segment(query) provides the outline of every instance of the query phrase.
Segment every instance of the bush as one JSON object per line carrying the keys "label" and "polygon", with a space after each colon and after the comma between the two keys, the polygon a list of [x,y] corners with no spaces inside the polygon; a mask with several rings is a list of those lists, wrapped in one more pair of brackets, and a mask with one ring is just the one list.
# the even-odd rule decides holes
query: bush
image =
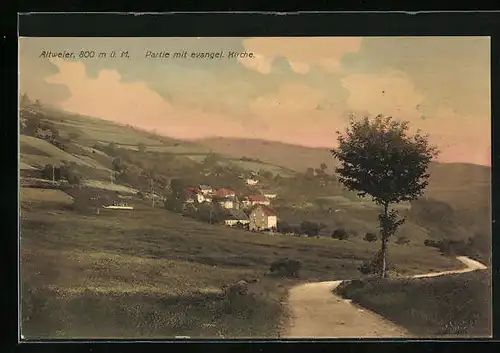
{"label": "bush", "polygon": [[277,224],[277,228],[278,232],[283,233],[289,233],[293,232],[293,229],[287,222],[283,221],[278,221]]}
{"label": "bush", "polygon": [[300,229],[301,231],[309,236],[314,236],[318,234],[320,230],[320,226],[318,223],[307,221],[303,221],[300,225]]}
{"label": "bush", "polygon": [[332,234],[331,236],[333,239],[344,240],[348,239],[349,236],[346,230],[344,229],[336,229]]}
{"label": "bush", "polygon": [[248,282],[244,280],[241,280],[237,282],[228,286],[223,286],[222,288],[225,294],[229,297],[233,297],[241,295],[247,295],[248,293]]}
{"label": "bush", "polygon": [[410,240],[404,236],[401,236],[396,239],[396,244],[401,245],[406,245],[410,243]]}
{"label": "bush", "polygon": [[299,277],[299,271],[301,267],[300,261],[288,259],[286,257],[285,259],[275,260],[271,265],[269,269],[271,273],[282,276],[287,277]]}
{"label": "bush", "polygon": [[424,245],[428,247],[437,247],[437,242],[433,241],[435,240],[429,239],[425,239],[424,241]]}
{"label": "bush", "polygon": [[365,241],[370,242],[374,242],[378,240],[376,239],[378,239],[376,234],[374,233],[369,232],[365,234],[364,239]]}
{"label": "bush", "polygon": [[[382,252],[378,251],[374,257],[371,260],[363,262],[358,269],[362,274],[367,275],[379,275],[381,274],[382,266],[382,258],[383,260]],[[386,269],[387,271],[391,271],[395,270],[395,268],[386,258]]]}

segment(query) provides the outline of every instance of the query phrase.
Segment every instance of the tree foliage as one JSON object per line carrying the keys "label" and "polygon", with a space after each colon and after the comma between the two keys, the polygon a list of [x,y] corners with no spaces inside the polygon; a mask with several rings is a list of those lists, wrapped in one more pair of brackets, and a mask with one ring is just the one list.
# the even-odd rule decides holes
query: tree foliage
{"label": "tree foliage", "polygon": [[430,162],[437,154],[438,150],[427,142],[429,137],[418,132],[412,135],[409,134],[409,123],[405,121],[397,121],[392,118],[379,115],[374,119],[364,118],[360,120],[351,120],[350,124],[344,133],[338,132],[338,148],[331,150],[334,157],[341,161],[341,166],[335,169],[339,176],[339,181],[352,191],[357,191],[360,196],[370,195],[376,203],[381,205],[413,200],[421,196],[428,183],[427,169]]}
{"label": "tree foliage", "polygon": [[30,99],[27,93],[23,93],[20,98],[20,106],[23,107],[27,107],[32,104]]}
{"label": "tree foliage", "polygon": [[397,203],[414,200],[421,196],[428,183],[429,175],[427,171],[430,162],[438,154],[438,150],[428,142],[428,136],[418,131],[414,135],[410,133],[409,122],[396,120],[391,117],[386,117],[379,115],[372,119],[366,117],[359,119],[351,118],[349,125],[343,133],[337,132],[338,147],[331,150],[333,156],[340,161],[340,166],[336,170],[339,180],[347,189],[357,192],[359,196],[369,195],[375,203],[383,207],[379,219],[382,246],[381,251],[381,275],[385,278],[386,272],[387,241],[404,222],[404,218],[398,218],[397,210],[390,210],[390,206]]}
{"label": "tree foliage", "polygon": [[146,147],[143,143],[139,143],[137,147],[138,148],[138,152],[140,153],[144,153],[146,151]]}

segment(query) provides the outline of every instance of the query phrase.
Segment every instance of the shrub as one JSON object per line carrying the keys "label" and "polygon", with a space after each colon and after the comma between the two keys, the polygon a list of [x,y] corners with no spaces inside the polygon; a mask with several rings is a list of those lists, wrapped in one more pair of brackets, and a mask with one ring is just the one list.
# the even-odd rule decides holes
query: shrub
{"label": "shrub", "polygon": [[225,295],[231,298],[236,296],[249,294],[248,293],[248,282],[244,280],[241,280],[237,282],[227,286],[223,286],[222,288]]}
{"label": "shrub", "polygon": [[365,234],[364,239],[365,241],[369,242],[373,242],[377,241],[377,235],[374,233],[369,232]]}
{"label": "shrub", "polygon": [[286,257],[285,259],[275,260],[271,265],[269,269],[271,273],[282,276],[287,277],[299,277],[299,271],[301,267],[300,261],[288,259]]}
{"label": "shrub", "polygon": [[[379,275],[381,271],[382,267],[382,262],[383,258],[382,253],[381,251],[378,251],[372,259],[368,261],[363,262],[358,269],[362,274],[369,275]],[[387,263],[386,264],[387,271],[391,271],[395,270],[395,267],[386,259]]]}
{"label": "shrub", "polygon": [[307,221],[303,221],[300,225],[301,232],[302,232],[310,236],[314,236],[318,234],[320,230],[320,226],[318,223]]}
{"label": "shrub", "polygon": [[68,183],[72,185],[80,185],[82,181],[81,177],[79,175],[71,174],[70,174],[68,178]]}
{"label": "shrub", "polygon": [[428,247],[436,247],[436,245],[437,245],[435,241],[430,239],[425,239],[424,241],[424,245]]}
{"label": "shrub", "polygon": [[348,239],[349,236],[346,230],[341,228],[340,229],[336,229],[332,234],[331,236],[333,239],[344,240]]}
{"label": "shrub", "polygon": [[289,233],[293,231],[293,229],[287,222],[283,221],[278,221],[277,226],[277,230],[281,233]]}
{"label": "shrub", "polygon": [[406,245],[410,243],[410,240],[404,236],[401,236],[396,239],[396,244],[401,245]]}

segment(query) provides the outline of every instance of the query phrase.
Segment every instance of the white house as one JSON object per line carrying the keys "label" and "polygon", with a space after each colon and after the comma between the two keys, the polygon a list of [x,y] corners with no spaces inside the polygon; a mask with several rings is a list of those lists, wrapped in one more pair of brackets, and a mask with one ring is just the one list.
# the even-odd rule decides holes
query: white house
{"label": "white house", "polygon": [[249,217],[250,220],[249,225],[249,229],[253,231],[271,230],[276,229],[277,225],[277,215],[271,209],[264,205],[257,205],[252,208]]}
{"label": "white house", "polygon": [[226,214],[225,216],[224,223],[229,226],[234,226],[239,223],[245,225],[249,225],[250,221],[248,217],[243,211],[234,209],[228,209]]}
{"label": "white house", "polygon": [[217,199],[218,204],[223,208],[227,209],[231,209],[235,208],[235,204],[234,199],[230,198],[219,198],[221,199]]}
{"label": "white house", "polygon": [[186,196],[186,202],[190,203],[194,203],[196,201],[199,203],[205,202],[206,198],[200,190],[196,188],[187,188],[186,190],[185,188]]}
{"label": "white house", "polygon": [[249,185],[256,185],[260,182],[258,180],[251,178],[247,178],[246,180],[246,184]]}
{"label": "white house", "polygon": [[229,197],[234,197],[236,196],[236,192],[233,190],[225,188],[219,188],[214,192],[214,196],[222,198]]}
{"label": "white house", "polygon": [[203,195],[208,195],[212,193],[213,193],[213,188],[209,185],[201,185],[200,184],[199,189]]}
{"label": "white house", "polygon": [[267,198],[268,199],[274,199],[278,196],[277,193],[269,190],[261,190],[261,194]]}
{"label": "white house", "polygon": [[243,206],[248,208],[259,204],[267,206],[271,205],[270,204],[270,200],[268,199],[263,195],[254,195],[246,197],[245,197],[242,201]]}

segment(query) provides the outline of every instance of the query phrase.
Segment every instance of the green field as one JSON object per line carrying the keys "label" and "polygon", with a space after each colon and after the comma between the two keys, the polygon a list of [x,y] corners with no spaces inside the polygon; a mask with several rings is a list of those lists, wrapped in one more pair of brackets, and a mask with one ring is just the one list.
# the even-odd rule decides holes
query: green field
{"label": "green field", "polygon": [[480,337],[492,337],[492,318],[491,271],[474,271],[474,272],[429,278],[415,279],[366,280],[361,282],[357,281],[343,283],[337,288],[336,293],[351,300],[355,303],[374,312],[395,323],[404,327],[417,337],[427,338]]}
{"label": "green field", "polygon": [[29,188],[24,188],[20,187],[20,199],[21,203],[45,202],[52,202],[57,204],[68,205],[73,204],[73,198],[61,190],[53,189]]}
{"label": "green field", "polygon": [[[326,162],[331,175],[333,166],[329,151],[256,140],[216,139],[217,143],[180,141],[98,119],[48,112],[47,120],[55,125],[61,135],[72,136],[66,153],[46,141],[21,135],[21,166],[43,167],[47,164],[61,165],[63,161],[76,163],[75,171],[83,177],[81,192],[84,204],[91,189],[107,190],[111,198],[116,197],[115,191],[128,194],[149,188],[149,180],[142,174],[152,172],[165,187],[171,178],[179,178],[188,185],[207,184],[232,188],[240,195],[252,192],[239,177],[242,169],[257,171],[262,169],[290,177],[280,182],[264,178],[260,183],[278,192],[279,198],[274,205],[280,221],[298,224],[303,221],[325,223],[329,231],[342,228],[350,234],[347,240],[334,240],[330,236],[305,238],[280,235],[272,236],[203,223],[136,200],[138,207],[133,211],[103,211],[98,214],[79,213],[78,207],[69,207],[70,199],[60,190],[21,189],[21,261],[23,334],[27,337],[93,337],[97,338],[130,337],[150,338],[183,335],[198,337],[278,337],[281,325],[288,319],[284,304],[288,287],[298,282],[361,278],[358,266],[373,257],[381,244],[362,241],[366,232],[378,232],[378,207],[371,202],[330,184],[326,187],[319,185],[318,179],[306,178],[299,172]],[[421,273],[458,268],[462,265],[453,257],[442,256],[437,249],[424,246],[424,239],[454,237],[479,234],[483,256],[490,237],[489,170],[480,166],[432,164],[432,179],[427,194],[452,205],[455,213],[450,226],[444,229],[435,213],[408,219],[390,243],[389,258],[400,274]],[[285,256],[303,263],[299,280],[287,280],[266,276],[270,263]],[[249,285],[249,295],[231,297],[221,291],[221,287],[242,279],[259,281]],[[204,176],[207,166],[201,163],[213,147],[224,167],[218,175]],[[108,183],[112,159],[119,156],[128,175],[117,184]],[[399,205],[402,217],[411,215],[410,205]],[[402,236],[411,240],[409,245],[398,245],[395,241]],[[258,159],[264,162],[242,161],[242,157]],[[139,142],[145,145],[146,152],[137,151]]]}
{"label": "green field", "polygon": [[123,185],[102,181],[88,179],[84,181],[84,185],[88,187],[93,188],[108,190],[131,194],[135,194],[139,191],[138,190]]}
{"label": "green field", "polygon": [[85,156],[80,156],[68,153],[60,149],[46,141],[41,139],[21,134],[20,139],[21,153],[20,157],[22,163],[41,168],[48,164],[59,166],[63,164],[63,162],[72,162],[81,165],[93,168],[106,170],[106,168],[94,160]]}
{"label": "green field", "polygon": [[279,174],[284,177],[294,175],[294,172],[282,167],[275,165],[259,162],[250,161],[246,161],[231,159],[229,164],[234,164],[240,168],[251,171],[258,172],[261,170],[268,171],[274,175]]}
{"label": "green field", "polygon": [[[308,281],[360,277],[357,268],[362,261],[371,258],[378,247],[360,240],[338,241],[327,238],[300,238],[285,236],[272,236],[199,223],[161,209],[118,212],[103,212],[99,215],[87,216],[59,209],[55,213],[46,207],[42,209],[31,208],[21,214],[21,277],[23,285],[23,334],[27,337],[111,337],[137,335],[144,337],[170,337],[176,335],[190,335],[204,337],[277,337],[280,323],[286,314],[280,303],[285,299],[287,282],[267,277],[266,273],[272,261],[286,256],[303,262],[300,281]],[[413,273],[436,269],[449,269],[457,267],[457,262],[423,246],[394,248],[391,259],[400,266],[401,273]],[[251,295],[230,300],[215,294],[221,286],[238,280],[256,278],[261,281],[250,286]]]}
{"label": "green field", "polygon": [[28,164],[21,162],[20,161],[19,166],[20,170],[31,170],[38,169]]}

